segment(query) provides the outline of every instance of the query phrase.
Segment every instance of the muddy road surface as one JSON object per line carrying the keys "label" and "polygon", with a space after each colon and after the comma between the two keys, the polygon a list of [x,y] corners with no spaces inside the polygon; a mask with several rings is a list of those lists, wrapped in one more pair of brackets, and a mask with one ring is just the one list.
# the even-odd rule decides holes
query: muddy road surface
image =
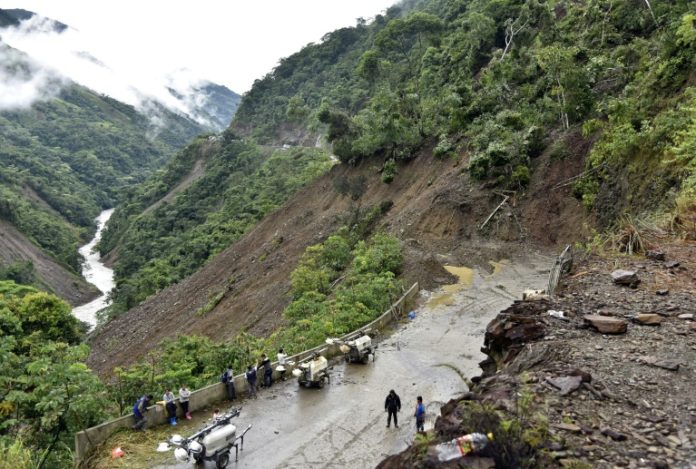
{"label": "muddy road surface", "polygon": [[[480,374],[478,363],[486,357],[480,352],[486,324],[528,288],[544,288],[553,259],[536,254],[513,260],[491,263],[490,269],[447,268],[460,278],[459,283],[432,294],[423,291],[414,319],[397,326],[392,332],[380,338],[375,362],[366,365],[337,363],[331,371],[331,383],[323,389],[300,389],[295,380],[289,379],[259,393],[258,399],[241,401],[242,412],[236,423],[241,430],[251,423],[253,427],[246,436],[244,448],[236,464],[233,455],[229,468],[308,468],[373,467],[386,456],[401,451],[415,438],[414,413],[417,395],[422,395],[427,409],[426,429],[431,428],[442,404],[468,390],[463,378]],[[394,389],[400,397],[402,406],[399,416],[399,428],[386,428],[387,415],[384,409],[384,401],[390,389]],[[171,463],[156,467],[183,469],[194,465],[177,463],[169,452]],[[215,467],[211,462],[204,467]]]}

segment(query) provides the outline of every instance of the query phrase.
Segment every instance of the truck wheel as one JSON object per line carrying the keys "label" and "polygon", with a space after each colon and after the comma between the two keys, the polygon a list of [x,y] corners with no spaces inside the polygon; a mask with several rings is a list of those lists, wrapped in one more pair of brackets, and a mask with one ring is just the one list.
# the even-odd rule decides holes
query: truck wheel
{"label": "truck wheel", "polygon": [[325,377],[322,377],[318,383],[318,387],[321,388],[323,388],[325,383]]}
{"label": "truck wheel", "polygon": [[216,461],[216,468],[219,469],[224,469],[227,465],[229,461],[229,451],[225,450],[217,456]]}

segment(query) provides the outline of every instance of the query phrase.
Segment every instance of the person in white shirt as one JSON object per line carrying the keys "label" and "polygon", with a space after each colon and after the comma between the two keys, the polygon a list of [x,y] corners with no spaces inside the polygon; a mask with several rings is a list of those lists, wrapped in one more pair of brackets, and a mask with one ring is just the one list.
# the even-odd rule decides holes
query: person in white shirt
{"label": "person in white shirt", "polygon": [[286,367],[287,354],[284,353],[284,349],[280,348],[277,354],[277,358],[278,364],[276,369],[280,374],[280,379],[284,381],[286,379],[285,374],[287,370]]}
{"label": "person in white shirt", "polygon": [[191,415],[189,411],[189,399],[191,394],[186,385],[182,385],[179,390],[179,402],[181,406],[186,419],[191,421]]}

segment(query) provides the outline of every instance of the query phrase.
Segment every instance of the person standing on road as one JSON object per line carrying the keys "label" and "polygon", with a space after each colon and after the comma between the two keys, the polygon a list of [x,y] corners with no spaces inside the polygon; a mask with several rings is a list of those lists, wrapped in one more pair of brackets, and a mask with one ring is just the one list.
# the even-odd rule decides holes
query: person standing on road
{"label": "person standing on road", "polygon": [[398,428],[397,412],[400,411],[401,405],[400,398],[392,388],[386,398],[385,403],[385,409],[388,413],[388,421],[387,428],[390,428],[391,420],[393,415],[395,427]]}
{"label": "person standing on road", "polygon": [[221,380],[225,386],[228,399],[231,401],[236,399],[236,391],[234,381],[234,376],[233,372],[232,365],[228,365],[222,376]]}
{"label": "person standing on road", "polygon": [[257,375],[256,369],[253,365],[249,365],[247,371],[245,375],[248,385],[249,389],[249,397],[256,399],[257,397],[256,389]]}
{"label": "person standing on road", "polygon": [[166,389],[164,396],[163,394],[163,399],[165,403],[165,407],[167,411],[170,425],[174,426],[177,425],[176,416],[176,410],[175,397],[173,393],[170,389]]}
{"label": "person standing on road", "polygon": [[276,369],[280,374],[280,379],[285,382],[285,374],[287,370],[286,368],[287,354],[284,353],[284,349],[280,348],[277,354],[278,365]]}
{"label": "person standing on road", "polygon": [[263,354],[262,353],[260,366],[263,368],[263,387],[270,388],[272,384],[272,373],[273,371],[270,358]]}
{"label": "person standing on road", "polygon": [[422,396],[417,396],[417,403],[415,412],[417,432],[424,432],[425,408],[423,404],[423,400]]}
{"label": "person standing on road", "polygon": [[179,402],[181,406],[183,414],[187,420],[191,420],[192,417],[189,411],[189,399],[191,394],[186,385],[182,385],[179,390]]}
{"label": "person standing on road", "polygon": [[146,423],[146,419],[144,415],[150,402],[153,398],[153,394],[147,394],[140,397],[135,403],[132,409],[135,423],[132,429],[139,430],[143,430]]}

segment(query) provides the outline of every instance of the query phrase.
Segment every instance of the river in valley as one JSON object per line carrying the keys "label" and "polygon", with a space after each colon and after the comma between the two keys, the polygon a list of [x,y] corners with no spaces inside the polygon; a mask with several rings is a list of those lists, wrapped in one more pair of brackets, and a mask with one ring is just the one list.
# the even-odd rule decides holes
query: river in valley
{"label": "river in valley", "polygon": [[97,231],[94,237],[90,242],[79,249],[79,252],[85,260],[82,265],[82,273],[86,280],[96,286],[102,293],[99,297],[90,302],[73,309],[73,314],[79,319],[89,324],[91,329],[95,327],[97,320],[96,313],[108,305],[108,294],[115,287],[113,270],[104,265],[101,261],[101,257],[99,253],[95,248],[100,239],[107,222],[113,213],[113,209],[108,209],[100,213],[96,220],[98,225]]}

